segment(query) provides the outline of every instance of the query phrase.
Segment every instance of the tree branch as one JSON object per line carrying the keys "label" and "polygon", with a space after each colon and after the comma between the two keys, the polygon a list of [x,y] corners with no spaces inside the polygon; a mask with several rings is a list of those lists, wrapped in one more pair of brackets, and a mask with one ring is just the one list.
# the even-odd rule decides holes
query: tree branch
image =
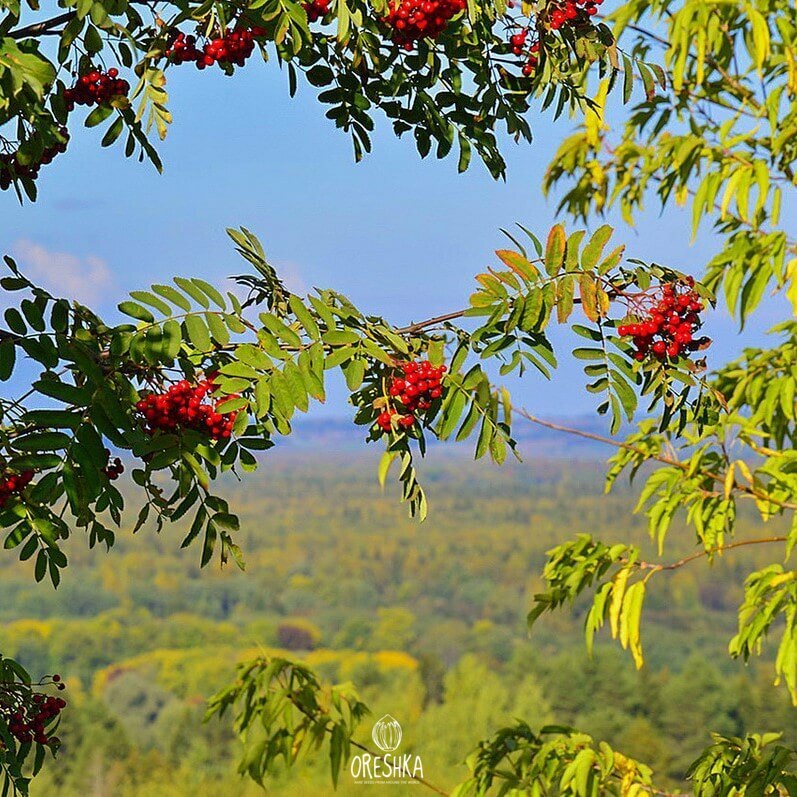
{"label": "tree branch", "polygon": [[[725,487],[725,477],[710,471],[693,471],[689,464],[667,456],[663,454],[653,454],[635,445],[598,434],[566,426],[542,419],[533,415],[523,408],[513,407],[513,412],[531,423],[556,431],[591,440],[635,453],[649,460],[654,460],[678,469],[685,473],[690,472],[694,475],[701,475]],[[732,489],[748,497],[758,500],[767,502],[785,509],[797,510],[797,503],[779,500],[754,488],[743,485],[734,480]]]}
{"label": "tree branch", "polygon": [[732,543],[697,552],[674,562],[666,565],[656,563],[642,562],[637,563],[638,569],[647,570],[651,570],[655,572],[676,570],[695,560],[728,550],[753,545],[788,542],[787,536],[772,536],[774,537],[760,538]]}
{"label": "tree branch", "polygon": [[422,331],[428,327],[432,327],[445,322],[459,319],[465,316],[466,310],[462,309],[444,314],[394,330],[396,334],[402,335],[409,334],[413,334]]}
{"label": "tree branch", "polygon": [[45,21],[27,26],[14,31],[10,31],[8,36],[13,39],[18,39],[31,38],[51,32],[53,28],[71,21],[76,15],[76,11],[69,11]]}

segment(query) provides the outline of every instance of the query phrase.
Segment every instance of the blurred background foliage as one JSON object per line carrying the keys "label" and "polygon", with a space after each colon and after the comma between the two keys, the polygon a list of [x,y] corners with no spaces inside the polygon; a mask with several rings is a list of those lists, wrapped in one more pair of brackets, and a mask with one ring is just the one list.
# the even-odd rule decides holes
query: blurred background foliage
{"label": "blurred background foliage", "polygon": [[[106,557],[74,545],[69,552],[72,565],[57,592],[32,582],[26,566],[6,556],[0,563],[0,648],[34,672],[64,672],[71,702],[59,734],[64,742],[57,767],[50,767],[32,784],[32,794],[71,797],[168,797],[260,794],[259,788],[235,775],[239,747],[227,722],[202,723],[206,699],[230,680],[235,663],[262,650],[287,652],[307,662],[325,681],[353,681],[377,717],[386,712],[400,719],[404,732],[402,751],[422,755],[426,776],[447,787],[464,777],[463,754],[494,728],[519,716],[538,726],[550,721],[569,723],[652,765],[661,786],[678,786],[690,761],[710,742],[709,729],[724,734],[783,729],[786,743],[797,744],[797,718],[784,691],[771,689],[771,659],[745,666],[726,657],[745,573],[768,553],[749,548],[744,557],[719,556],[712,567],[684,568],[661,580],[650,594],[644,635],[648,664],[637,673],[616,646],[599,644],[591,661],[583,651],[582,622],[589,603],[545,617],[528,638],[525,618],[548,548],[585,530],[599,537],[626,537],[650,553],[644,519],[629,514],[635,498],[630,487],[602,495],[603,463],[589,455],[583,460],[536,457],[531,449],[526,462],[500,470],[440,451],[424,477],[435,484],[436,509],[423,526],[408,520],[401,507],[378,491],[369,456],[330,451],[310,460],[298,452],[271,452],[252,485],[226,484],[225,495],[240,508],[247,573],[231,567],[199,571],[195,556],[175,549],[180,529],[124,535]],[[305,762],[272,782],[271,793],[278,795],[331,794],[326,761]],[[691,550],[688,533],[672,534],[672,558]],[[346,773],[337,791],[344,797],[362,792]],[[755,517],[742,515],[738,535],[755,534]]]}

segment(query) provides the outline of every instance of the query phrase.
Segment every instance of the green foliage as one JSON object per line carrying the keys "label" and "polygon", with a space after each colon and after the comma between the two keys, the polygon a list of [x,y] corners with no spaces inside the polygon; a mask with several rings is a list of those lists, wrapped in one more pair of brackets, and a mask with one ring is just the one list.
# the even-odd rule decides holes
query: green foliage
{"label": "green foliage", "polygon": [[[4,149],[36,156],[55,140],[60,126],[73,122],[64,93],[71,82],[67,75],[80,76],[100,61],[131,71],[132,95],[95,107],[85,120],[86,127],[105,125],[102,147],[124,140],[124,154],[150,160],[160,169],[160,160],[148,137],[152,130],[163,139],[172,120],[165,86],[169,70],[177,67],[168,54],[176,33],[205,35],[212,39],[236,29],[258,29],[257,44],[264,61],[274,60],[286,69],[291,96],[302,79],[318,92],[318,100],[327,108],[325,115],[351,136],[356,160],[370,151],[377,110],[391,122],[395,135],[411,134],[420,155],[425,158],[433,149],[438,159],[456,153],[459,171],[467,169],[474,150],[495,178],[505,175],[505,163],[498,144],[498,125],[515,140],[532,140],[527,114],[532,107],[551,108],[555,118],[592,106],[587,87],[592,68],[615,83],[621,73],[628,88],[635,67],[645,79],[644,92],[653,93],[652,71],[633,55],[620,58],[609,27],[601,22],[570,30],[552,30],[543,18],[544,6],[524,5],[515,12],[502,0],[481,5],[469,2],[467,11],[450,22],[439,39],[422,38],[408,51],[394,42],[385,19],[390,5],[384,0],[337,0],[324,20],[311,24],[302,3],[292,0],[272,0],[268,2],[168,4],[155,11],[145,2],[118,3],[111,0],[64,2],[65,12],[51,17],[32,3],[23,16],[20,2],[6,0],[0,7],[0,127],[7,124],[0,137]],[[539,68],[529,77],[520,75],[520,59],[513,59],[505,30],[534,25],[541,36]],[[10,173],[19,196],[37,197],[35,182],[29,175]],[[57,53],[45,46],[47,36],[57,36]],[[229,77],[237,70],[231,62],[220,65]]]}
{"label": "green foliage", "polygon": [[752,735],[743,739],[715,736],[715,744],[707,749],[689,770],[689,778],[694,781],[694,793],[696,797],[737,794],[754,795],[774,795],[784,792],[791,793],[797,785],[794,767],[796,750],[774,743],[780,738],[780,734]]}
{"label": "green foliage", "polygon": [[648,792],[651,784],[651,772],[649,768],[616,752],[606,742],[596,746],[588,735],[558,726],[545,726],[536,734],[526,722],[519,722],[513,726],[501,729],[491,738],[482,742],[468,760],[473,776],[453,791],[451,797],[463,797],[493,793],[500,795],[526,795],[530,797],[551,792],[574,797],[597,797],[601,795],[628,795],[634,797]]}
{"label": "green foliage", "polygon": [[797,590],[794,571],[785,572],[781,565],[771,565],[763,570],[753,573],[747,578],[745,586],[745,599],[739,610],[739,631],[730,643],[730,654],[735,657],[742,656],[746,661],[754,652],[760,653],[764,639],[775,619],[784,616],[785,625],[775,664],[778,680],[784,679],[794,702],[797,706]]}
{"label": "green foliage", "polygon": [[[523,250],[498,252],[509,268],[481,274],[469,309],[403,328],[364,313],[338,292],[322,289],[305,298],[289,293],[268,261],[258,240],[247,230],[229,231],[240,253],[257,272],[235,278],[249,293],[244,301],[197,278],[174,277],[173,282],[135,291],[118,309],[133,322],[110,326],[88,309],[52,296],[25,279],[11,259],[3,288],[27,296],[5,313],[6,330],[0,330],[0,365],[7,380],[14,374],[21,353],[42,368],[30,391],[18,400],[0,399],[6,426],[0,438],[6,472],[35,471],[40,477],[21,499],[0,510],[0,524],[9,529],[5,548],[19,548],[22,560],[35,559],[35,576],[57,584],[67,561],[60,544],[76,527],[86,529],[90,545],[112,546],[124,513],[125,499],[106,474],[109,444],[128,452],[139,462],[131,474],[144,499],[135,530],[152,518],[159,530],[166,523],[192,518],[183,546],[199,541],[203,566],[218,550],[222,564],[231,557],[243,567],[242,552],[232,538],[240,523],[226,500],[210,491],[212,482],[228,471],[239,475],[257,468],[257,453],[273,447],[275,438],[291,434],[294,414],[308,412],[313,401],[324,401],[326,372],[337,367],[351,392],[355,423],[368,429],[366,440],[386,444],[378,476],[383,484],[394,461],[410,513],[425,518],[428,503],[414,464],[415,453],[425,454],[428,433],[442,440],[476,438],[475,454],[501,464],[516,446],[511,430],[513,407],[508,391],[495,386],[481,362],[497,358],[503,375],[530,362],[547,377],[557,362],[546,329],[552,318],[566,323],[576,302],[595,327],[576,326],[576,331],[603,348],[578,347],[573,355],[590,363],[586,369],[610,395],[597,412],[612,411],[614,428],[637,407],[634,386],[682,412],[701,403],[700,397],[688,404],[691,377],[679,377],[685,389],[673,394],[673,377],[680,373],[662,362],[629,363],[627,344],[604,335],[613,301],[630,301],[629,285],[635,280],[644,291],[652,278],[641,268],[618,267],[622,248],[601,259],[612,230],[602,226],[578,252],[584,233],[576,232],[568,238],[559,225],[549,234],[541,273]],[[175,382],[195,383],[203,378],[212,380],[214,412],[234,418],[230,438],[211,438],[191,426],[162,428],[146,415],[142,397],[164,395]],[[440,396],[409,426],[380,427],[375,420],[391,403],[389,381],[401,363],[423,357],[449,365]],[[680,279],[679,274],[651,266],[652,277],[664,280]],[[459,317],[479,319],[472,331],[452,324]],[[175,486],[164,490],[163,475]]]}
{"label": "green foliage", "polygon": [[[23,741],[12,734],[5,716],[0,721],[0,741],[2,745],[0,757],[0,785],[3,795],[18,794],[24,797],[28,795],[31,778],[39,774],[49,753],[55,754],[58,745],[44,745],[35,740]],[[34,687],[47,683],[44,679],[34,684],[28,672],[17,662],[10,658],[0,656],[0,706],[5,714],[17,712],[21,706],[31,705],[38,695]]]}
{"label": "green foliage", "polygon": [[267,774],[272,773],[279,762],[288,767],[310,749],[316,749],[327,743],[332,781],[336,786],[341,769],[348,761],[351,754],[351,738],[368,709],[358,698],[352,686],[348,684],[332,686],[325,695],[315,674],[302,664],[279,658],[261,658],[240,666],[236,683],[211,699],[207,717],[235,710],[235,728],[244,741],[245,749],[240,766],[240,772],[249,776],[262,785]]}

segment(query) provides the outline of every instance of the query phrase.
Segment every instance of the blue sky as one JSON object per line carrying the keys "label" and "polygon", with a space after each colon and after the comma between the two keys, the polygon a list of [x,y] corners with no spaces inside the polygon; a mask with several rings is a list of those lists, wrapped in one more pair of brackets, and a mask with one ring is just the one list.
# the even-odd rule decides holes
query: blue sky
{"label": "blue sky", "polygon": [[[295,289],[326,285],[341,290],[361,306],[403,323],[465,306],[474,274],[495,261],[491,251],[506,244],[498,230],[518,220],[544,238],[554,219],[555,202],[546,202],[539,189],[543,173],[560,140],[576,123],[544,116],[531,117],[536,139],[532,145],[507,143],[508,180],[495,183],[476,160],[466,174],[457,175],[455,159],[421,161],[410,139],[396,140],[387,124],[377,123],[373,153],[355,165],[349,140],[326,119],[309,86],[290,100],[285,76],[274,63],[265,65],[254,59],[231,79],[212,69],[201,73],[187,66],[169,71],[170,107],[176,119],[166,140],[158,146],[166,167],[161,176],[148,164],[124,159],[121,148],[100,149],[101,130],[76,129],[68,152],[41,172],[39,202],[20,207],[11,192],[0,195],[0,251],[14,253],[22,265],[49,286],[79,295],[109,313],[126,292],[178,274],[200,276],[219,283],[226,275],[244,270],[223,231],[228,226],[246,225],[260,236],[273,261]],[[690,247],[688,214],[678,210],[660,216],[654,202],[635,231],[618,224],[617,240],[626,243],[628,254],[697,273],[716,247],[708,234]],[[584,381],[578,364],[566,363],[552,384],[532,374],[515,390],[532,411],[556,416],[591,411],[594,399],[580,389]],[[724,311],[711,317],[708,333],[718,341],[709,354],[715,363],[762,339],[762,331],[786,312],[780,301],[770,302],[739,339]],[[347,411],[337,395],[323,411],[337,415]]]}

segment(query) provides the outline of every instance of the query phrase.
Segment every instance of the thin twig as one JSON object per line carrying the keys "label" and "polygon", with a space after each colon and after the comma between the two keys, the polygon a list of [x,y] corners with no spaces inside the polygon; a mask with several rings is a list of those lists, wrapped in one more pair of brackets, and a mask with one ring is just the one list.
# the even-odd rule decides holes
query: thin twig
{"label": "thin twig", "polygon": [[695,560],[728,550],[745,546],[787,542],[788,538],[785,536],[773,536],[771,537],[754,539],[741,541],[719,546],[705,550],[705,549],[666,565],[656,563],[642,562],[636,563],[637,567],[642,570],[665,571],[669,571],[676,570]]}

